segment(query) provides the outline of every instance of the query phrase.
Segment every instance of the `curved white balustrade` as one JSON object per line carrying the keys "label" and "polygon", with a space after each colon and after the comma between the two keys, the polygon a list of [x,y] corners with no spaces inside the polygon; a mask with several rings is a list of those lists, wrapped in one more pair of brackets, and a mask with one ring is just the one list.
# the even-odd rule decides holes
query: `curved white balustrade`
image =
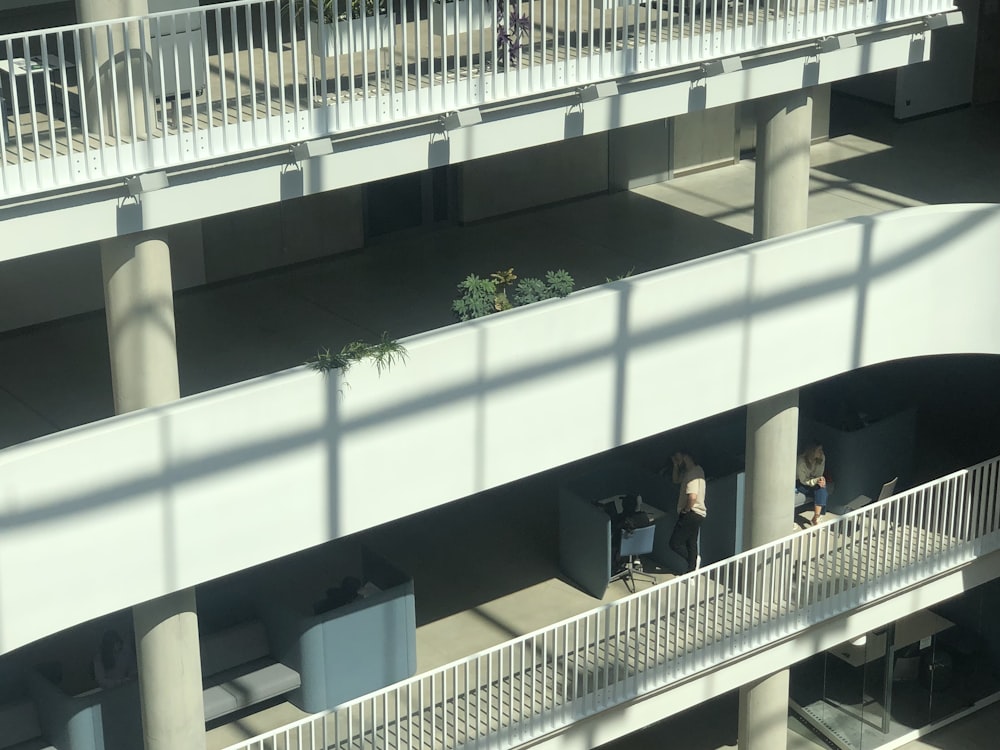
{"label": "curved white balustrade", "polygon": [[[433,748],[437,750],[462,747],[513,748],[594,714],[720,666],[724,662],[758,651],[821,622],[887,596],[1000,548],[1000,459],[993,459],[800,533],[750,551],[445,666],[233,746],[227,750],[265,750],[272,747]],[[771,664],[771,671],[788,665]]]}
{"label": "curved white balustrade", "polygon": [[[350,371],[350,387],[302,367],[38,439],[0,452],[0,653],[86,620],[561,465],[852,369],[896,359],[957,353],[999,354],[1000,205],[918,207],[839,223],[734,250],[411,338],[408,363],[381,375],[360,365]],[[823,330],[825,357],[804,359],[792,342],[812,339]]]}

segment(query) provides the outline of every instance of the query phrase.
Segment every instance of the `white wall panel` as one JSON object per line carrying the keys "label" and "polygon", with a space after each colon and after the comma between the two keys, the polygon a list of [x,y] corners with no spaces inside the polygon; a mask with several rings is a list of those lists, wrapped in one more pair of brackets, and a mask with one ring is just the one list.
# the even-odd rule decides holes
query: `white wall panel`
{"label": "white wall panel", "polygon": [[[857,367],[898,358],[956,352],[1000,354],[1000,296],[994,292],[1000,273],[1000,205],[923,207],[834,224],[598,287],[571,296],[408,339],[409,362],[381,375],[365,365],[352,368],[345,384],[302,367],[0,450],[0,651],[5,651],[87,619],[428,508]],[[821,351],[812,357],[799,344],[812,339]]]}

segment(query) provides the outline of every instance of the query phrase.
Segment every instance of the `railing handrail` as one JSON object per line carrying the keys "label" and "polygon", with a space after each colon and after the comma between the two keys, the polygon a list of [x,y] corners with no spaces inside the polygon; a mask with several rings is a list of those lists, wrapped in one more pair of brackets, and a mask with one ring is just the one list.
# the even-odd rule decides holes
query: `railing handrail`
{"label": "railing handrail", "polygon": [[[477,660],[490,658],[516,645],[550,634],[560,628],[576,624],[627,606],[630,602],[648,597],[657,592],[684,585],[697,576],[709,579],[712,572],[782,549],[791,540],[809,536],[817,536],[827,531],[825,527],[831,523],[794,532],[786,536],[761,546],[750,549],[692,572],[655,585],[584,612],[542,627],[497,645],[466,656],[422,673],[399,681],[380,690],[344,703],[334,709],[316,714],[301,721],[309,721],[316,717],[370,700],[372,696],[397,689],[407,684],[430,679]],[[874,514],[879,510],[930,489],[945,485],[949,482],[991,465],[1000,466],[1000,457],[996,457],[921,484],[840,516],[833,524],[846,525],[863,516]]]}
{"label": "railing handrail", "polygon": [[[349,738],[375,736],[380,713],[384,729],[393,724],[400,733],[404,722],[418,721],[421,747],[427,720],[432,740],[448,726],[435,727],[435,713],[451,700],[455,732],[482,736],[482,702],[487,706],[486,732],[512,734],[515,721],[534,737],[558,724],[556,712],[574,705],[569,721],[648,692],[662,690],[678,679],[707,671],[731,659],[752,654],[856,607],[890,595],[914,584],[908,573],[919,568],[923,579],[967,563],[966,549],[1000,533],[1000,456],[932,480],[839,517],[835,521],[803,530],[690,573],[420,674],[235,745],[229,749],[262,748],[268,739],[282,737],[289,743],[298,731],[338,737],[344,715]],[[491,728],[492,706],[509,700],[508,723]],[[542,683],[541,712],[547,716],[538,729],[536,681],[540,670]],[[674,610],[674,656],[658,639],[669,641],[671,606]],[[530,705],[528,718],[515,717],[516,697]],[[425,685],[429,685],[432,712],[424,718]],[[421,702],[416,713],[410,704],[415,692]],[[721,618],[722,634],[706,632],[717,628]],[[553,686],[547,694],[546,670]],[[526,700],[524,682],[532,684]],[[520,727],[514,743],[522,740]],[[886,534],[896,524],[895,534]]]}
{"label": "railing handrail", "polygon": [[[818,526],[793,532],[763,545],[749,549],[719,561],[700,567],[697,571],[673,578],[645,589],[631,593],[612,602],[603,603],[589,610],[546,625],[497,645],[454,660],[422,673],[419,677],[442,673],[478,658],[485,658],[504,648],[536,638],[553,630],[605,613],[631,601],[642,598],[653,591],[679,585],[693,575],[707,575],[716,570],[753,557],[767,550],[780,548],[787,542],[804,534],[820,532]],[[897,501],[900,497],[910,495],[950,481],[991,463],[1000,462],[1000,456],[910,488],[839,516],[836,523],[849,521],[859,516],[872,513],[874,508]],[[384,689],[388,689],[418,678],[409,677]],[[362,700],[363,696],[342,705]]]}
{"label": "railing handrail", "polygon": [[[421,21],[411,30],[384,36],[368,14],[329,23],[305,0],[248,0],[230,0],[224,3],[0,35],[0,59],[43,53],[58,60],[40,74],[18,99],[4,95],[0,139],[0,197],[14,197],[226,157],[386,124],[395,124],[468,107],[573,89],[591,83],[645,73],[679,69],[710,59],[784,47],[839,32],[881,27],[952,7],[950,0],[927,0],[918,6],[903,0],[825,0],[787,5],[745,0],[735,7],[705,1],[694,14],[695,0],[681,0],[682,13],[632,0],[609,0],[595,10],[593,0],[512,0],[510,7],[530,14],[530,28],[520,32],[495,13],[459,12],[457,1],[442,28],[435,28],[433,12],[424,19],[388,3],[384,14],[393,22]],[[318,40],[291,18],[300,7],[322,24]],[[93,49],[81,56],[81,42],[111,56],[116,62],[84,81],[82,74],[106,63]],[[168,38],[171,19],[201,19],[201,25]],[[135,35],[142,37],[143,63],[122,54]],[[78,91],[70,96],[66,82],[69,69],[76,69]],[[367,32],[350,30],[357,19]],[[369,53],[388,50],[386,58]]]}

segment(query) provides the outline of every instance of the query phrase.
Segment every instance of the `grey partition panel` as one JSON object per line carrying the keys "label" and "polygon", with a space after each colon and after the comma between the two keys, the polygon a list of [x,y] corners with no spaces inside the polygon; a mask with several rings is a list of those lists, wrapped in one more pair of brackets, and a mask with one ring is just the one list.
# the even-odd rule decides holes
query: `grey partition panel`
{"label": "grey partition panel", "polygon": [[560,491],[559,504],[559,560],[562,571],[588,594],[602,599],[607,588],[611,572],[611,542],[610,519],[606,513],[591,502],[582,499],[571,490],[564,488]]}
{"label": "grey partition panel", "polygon": [[386,686],[410,676],[415,672],[415,613],[412,581],[355,604],[367,605],[331,618],[322,624],[323,644],[327,674],[327,702],[331,707]]}
{"label": "grey partition panel", "polygon": [[316,618],[309,618],[318,620],[305,629],[300,635],[298,650],[301,656],[298,664],[294,665],[299,671],[301,679],[301,687],[289,695],[289,700],[300,709],[310,713],[318,713],[332,707],[326,699],[330,688],[327,682],[335,676],[325,667],[323,622]]}
{"label": "grey partition panel", "polygon": [[745,475],[742,471],[728,476],[708,479],[706,490],[706,503],[708,510],[708,515],[702,526],[700,549],[703,566],[729,558],[742,549],[737,536],[742,536],[742,527]]}
{"label": "grey partition panel", "polygon": [[382,569],[378,575],[402,579],[402,583],[329,611],[318,614],[277,597],[259,602],[258,610],[268,629],[274,657],[300,673],[301,686],[287,695],[289,700],[304,712],[317,713],[412,676],[416,671],[416,626],[413,582],[399,572]]}
{"label": "grey partition panel", "polygon": [[41,727],[53,745],[61,750],[133,750],[142,745],[141,713],[138,682],[134,681],[108,689],[96,689],[85,694],[75,696],[66,694],[62,689],[36,670],[29,673],[29,687],[37,706]]}

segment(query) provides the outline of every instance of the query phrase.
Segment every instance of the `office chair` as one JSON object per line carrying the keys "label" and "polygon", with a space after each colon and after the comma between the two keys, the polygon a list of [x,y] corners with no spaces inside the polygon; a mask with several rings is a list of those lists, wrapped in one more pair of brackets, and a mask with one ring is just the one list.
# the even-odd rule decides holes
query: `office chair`
{"label": "office chair", "polygon": [[651,584],[656,584],[656,577],[643,572],[642,564],[638,557],[639,555],[651,553],[653,549],[655,530],[655,526],[651,525],[629,531],[623,530],[621,539],[620,556],[628,558],[624,568],[610,578],[609,583],[619,580],[623,581],[629,592],[634,593],[636,579],[646,580]]}

